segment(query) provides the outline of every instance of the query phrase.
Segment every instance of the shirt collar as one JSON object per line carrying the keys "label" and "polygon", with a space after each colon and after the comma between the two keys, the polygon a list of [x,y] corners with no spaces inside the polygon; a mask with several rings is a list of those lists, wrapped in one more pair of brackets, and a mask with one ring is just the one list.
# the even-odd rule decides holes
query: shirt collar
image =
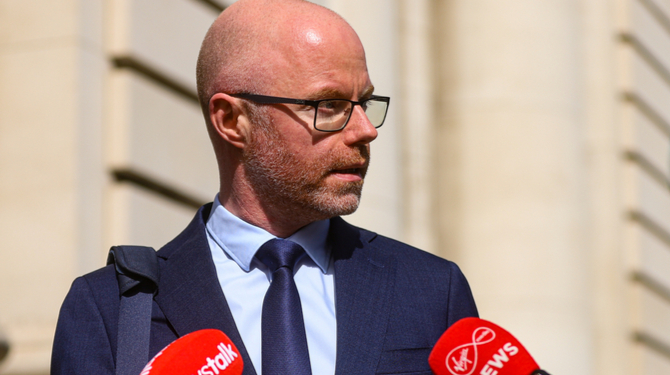
{"label": "shirt collar", "polygon": [[[207,232],[232,260],[236,262],[247,273],[251,268],[251,264],[258,249],[266,242],[277,237],[263,229],[246,222],[229,212],[220,202],[217,195],[214,201],[212,209],[206,225]],[[325,274],[328,270],[330,259],[330,250],[327,245],[327,237],[331,220],[322,220],[308,224],[286,239],[290,240],[299,244]]]}

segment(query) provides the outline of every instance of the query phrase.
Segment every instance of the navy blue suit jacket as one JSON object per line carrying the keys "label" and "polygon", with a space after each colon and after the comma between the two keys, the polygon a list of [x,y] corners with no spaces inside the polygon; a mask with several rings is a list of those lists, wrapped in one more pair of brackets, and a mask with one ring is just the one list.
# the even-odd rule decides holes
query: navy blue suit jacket
{"label": "navy blue suit jacket", "polygon": [[[434,344],[449,326],[463,317],[478,316],[475,304],[466,280],[455,264],[396,241],[350,225],[340,218],[333,218],[329,238],[333,251],[337,329],[337,347],[336,374],[431,374],[427,359]],[[191,223],[181,234],[158,251],[160,270],[160,283],[153,303],[150,352],[150,357],[182,335],[201,329],[214,328],[225,332],[241,352],[244,363],[244,375],[256,375],[219,284],[205,232],[205,223],[211,204],[200,209]],[[116,350],[119,301],[119,292],[114,269],[108,266],[75,280],[61,308],[52,355],[52,374],[114,374]]]}

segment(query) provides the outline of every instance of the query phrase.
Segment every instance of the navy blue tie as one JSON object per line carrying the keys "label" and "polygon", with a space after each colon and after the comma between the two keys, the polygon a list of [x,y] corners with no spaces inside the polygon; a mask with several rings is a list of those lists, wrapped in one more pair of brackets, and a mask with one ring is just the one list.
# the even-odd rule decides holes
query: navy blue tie
{"label": "navy blue tie", "polygon": [[272,273],[272,280],[264,299],[262,310],[262,375],[311,375],[311,370],[305,330],[301,304],[297,288],[293,276],[293,269],[297,261],[304,252],[301,246],[289,240],[274,239],[263,244],[256,254],[257,258],[267,266]]}

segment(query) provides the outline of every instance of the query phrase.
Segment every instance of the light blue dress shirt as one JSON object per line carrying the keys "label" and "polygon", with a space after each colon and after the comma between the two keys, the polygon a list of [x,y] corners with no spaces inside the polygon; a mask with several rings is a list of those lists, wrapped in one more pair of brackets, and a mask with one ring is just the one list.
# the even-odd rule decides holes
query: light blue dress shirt
{"label": "light blue dress shirt", "polygon": [[[254,257],[256,252],[262,244],[276,237],[263,229],[250,224],[233,215],[220,204],[217,194],[206,227],[208,240],[217,274],[223,292],[247,351],[258,374],[261,370],[261,316],[263,300],[270,283],[271,275],[267,267]],[[307,251],[294,269],[294,277],[301,300],[311,366],[313,375],[333,375],[335,370],[336,346],[336,322],[333,271],[332,273],[330,250],[326,243],[330,220],[313,222],[287,238],[299,244]]]}

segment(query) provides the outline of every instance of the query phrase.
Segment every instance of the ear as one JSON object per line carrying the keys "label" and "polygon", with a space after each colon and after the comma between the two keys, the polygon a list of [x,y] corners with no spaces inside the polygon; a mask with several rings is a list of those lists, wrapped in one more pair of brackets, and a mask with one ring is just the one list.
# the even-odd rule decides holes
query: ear
{"label": "ear", "polygon": [[210,98],[209,105],[209,117],[212,125],[221,138],[235,147],[240,148],[244,148],[246,144],[249,127],[247,119],[242,110],[239,100],[224,93],[216,93]]}

